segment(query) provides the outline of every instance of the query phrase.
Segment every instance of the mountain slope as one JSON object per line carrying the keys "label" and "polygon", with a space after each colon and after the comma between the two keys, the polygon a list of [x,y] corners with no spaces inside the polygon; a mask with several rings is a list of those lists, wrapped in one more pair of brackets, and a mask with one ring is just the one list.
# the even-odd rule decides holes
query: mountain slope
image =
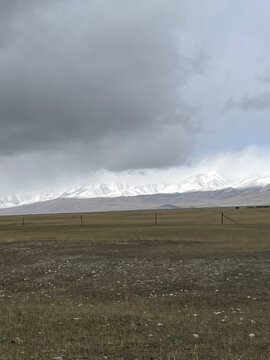
{"label": "mountain slope", "polygon": [[252,175],[248,177],[239,181],[232,183],[231,187],[238,188],[257,187],[262,187],[267,185],[270,184],[270,178],[269,176],[265,177],[261,177],[256,175]]}
{"label": "mountain slope", "polygon": [[88,186],[72,188],[60,193],[44,193],[34,196],[8,196],[1,200],[0,201],[0,209],[3,208],[13,207],[51,200],[62,199],[81,199],[104,198],[135,197],[133,196],[160,194],[169,194],[174,193],[181,194],[185,194],[197,191],[214,191],[228,188],[241,189],[260,187],[264,186],[270,183],[270,177],[261,177],[254,175],[240,181],[232,183],[230,181],[226,180],[216,172],[213,172],[208,174],[197,174],[185,179],[182,182],[169,184],[168,183],[150,184],[139,186],[131,186],[125,183],[120,182],[114,183],[103,183],[92,186]]}
{"label": "mountain slope", "polygon": [[235,189],[229,188],[221,190],[203,192],[201,191],[179,194],[163,194],[145,195],[125,197],[103,198],[80,199],[64,198],[59,198],[47,201],[10,208],[0,209],[0,215],[31,214],[57,213],[80,212],[105,211],[131,210],[175,208],[198,207],[236,206],[243,205],[270,205],[270,185],[260,188],[259,187],[243,189]]}

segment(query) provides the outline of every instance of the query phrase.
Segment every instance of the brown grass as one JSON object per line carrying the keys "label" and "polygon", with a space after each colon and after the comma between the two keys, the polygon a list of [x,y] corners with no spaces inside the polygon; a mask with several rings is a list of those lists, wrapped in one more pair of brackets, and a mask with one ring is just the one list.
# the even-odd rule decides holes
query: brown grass
{"label": "brown grass", "polygon": [[82,214],[84,226],[80,226],[80,214],[37,216],[25,216],[25,226],[22,226],[22,217],[0,217],[0,332],[0,359],[122,359],[126,360],[145,359],[226,359],[265,360],[270,358],[269,332],[270,328],[269,302],[270,262],[270,209],[224,209],[225,214],[238,221],[240,225],[227,223],[220,225],[221,209],[158,211],[158,225],[154,226],[154,212],[149,211],[137,212]]}

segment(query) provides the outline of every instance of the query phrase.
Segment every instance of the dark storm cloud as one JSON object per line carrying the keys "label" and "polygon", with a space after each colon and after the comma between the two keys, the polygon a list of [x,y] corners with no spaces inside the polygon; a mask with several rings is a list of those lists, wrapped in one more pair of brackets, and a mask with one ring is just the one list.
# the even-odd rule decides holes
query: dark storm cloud
{"label": "dark storm cloud", "polygon": [[11,155],[39,151],[46,153],[60,152],[74,156],[90,167],[114,169],[153,167],[163,167],[182,162],[191,148],[189,124],[191,111],[182,102],[178,91],[191,68],[200,72],[205,59],[203,54],[188,64],[178,53],[177,34],[181,25],[182,11],[178,1],[155,0],[134,2],[125,0],[61,1],[17,1],[0,4],[1,33],[0,42],[0,155]]}

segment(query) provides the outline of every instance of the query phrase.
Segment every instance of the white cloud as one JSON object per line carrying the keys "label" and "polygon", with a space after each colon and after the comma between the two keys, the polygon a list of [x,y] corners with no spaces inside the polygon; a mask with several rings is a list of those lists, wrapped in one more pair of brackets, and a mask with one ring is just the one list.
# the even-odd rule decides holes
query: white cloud
{"label": "white cloud", "polygon": [[[106,170],[91,171],[86,167],[83,169],[80,164],[73,166],[68,173],[61,174],[58,169],[61,165],[66,165],[71,159],[64,156],[55,157],[55,155],[41,159],[40,155],[25,156],[20,155],[10,163],[9,158],[1,162],[0,167],[1,178],[0,183],[0,197],[16,193],[22,195],[28,194],[33,195],[45,192],[59,192],[64,191],[68,188],[77,186],[96,185],[99,183],[106,183],[110,184],[125,183],[130,187],[135,186],[165,183],[169,184],[180,183],[185,179],[193,175],[200,174],[211,174],[218,173],[223,177],[227,184],[239,181],[252,175],[265,176],[270,176],[270,172],[268,164],[270,163],[270,151],[256,146],[250,146],[237,151],[222,152],[206,157],[202,157],[183,166],[164,169],[133,170],[131,171],[113,172]],[[35,178],[28,175],[34,172],[39,175]],[[44,179],[43,183],[40,182],[40,177]]]}

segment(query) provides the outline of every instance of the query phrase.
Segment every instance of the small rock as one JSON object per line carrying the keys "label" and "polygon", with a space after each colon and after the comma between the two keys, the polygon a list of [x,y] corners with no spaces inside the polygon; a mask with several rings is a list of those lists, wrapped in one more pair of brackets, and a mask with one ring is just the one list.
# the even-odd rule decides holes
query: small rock
{"label": "small rock", "polygon": [[10,343],[15,344],[22,344],[23,342],[23,340],[18,337],[16,337],[10,341],[12,342]]}

